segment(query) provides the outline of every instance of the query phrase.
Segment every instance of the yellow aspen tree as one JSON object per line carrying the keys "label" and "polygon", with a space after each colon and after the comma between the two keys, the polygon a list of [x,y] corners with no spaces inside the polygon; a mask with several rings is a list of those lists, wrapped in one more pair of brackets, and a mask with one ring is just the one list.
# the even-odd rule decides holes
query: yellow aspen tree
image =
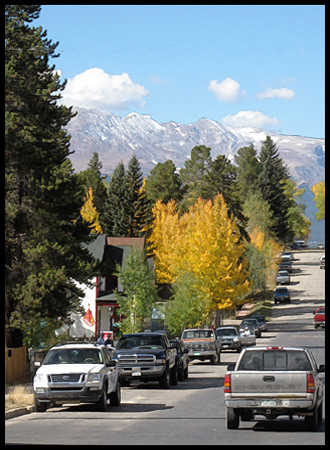
{"label": "yellow aspen tree", "polygon": [[81,208],[80,213],[83,219],[83,221],[88,223],[92,233],[102,234],[102,229],[99,223],[99,213],[96,208],[93,202],[93,192],[92,187],[89,187],[88,192],[87,192],[85,197],[85,201]]}

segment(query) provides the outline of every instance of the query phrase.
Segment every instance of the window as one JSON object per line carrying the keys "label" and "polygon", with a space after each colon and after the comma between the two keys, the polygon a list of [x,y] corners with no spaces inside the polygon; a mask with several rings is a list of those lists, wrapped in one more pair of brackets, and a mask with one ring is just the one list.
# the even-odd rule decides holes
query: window
{"label": "window", "polygon": [[250,370],[281,371],[289,370],[294,371],[305,371],[312,370],[311,364],[307,355],[304,351],[296,350],[271,350],[259,351],[247,351],[244,355],[237,370]]}

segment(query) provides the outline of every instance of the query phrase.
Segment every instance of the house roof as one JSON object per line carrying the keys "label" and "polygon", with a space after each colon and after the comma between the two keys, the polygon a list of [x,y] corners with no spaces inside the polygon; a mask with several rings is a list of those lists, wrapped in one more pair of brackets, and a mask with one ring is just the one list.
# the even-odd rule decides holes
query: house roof
{"label": "house roof", "polygon": [[82,244],[86,246],[92,256],[96,259],[100,261],[104,260],[103,259],[104,252],[106,240],[106,234],[99,234],[101,235],[97,235],[96,239],[95,239],[87,244]]}

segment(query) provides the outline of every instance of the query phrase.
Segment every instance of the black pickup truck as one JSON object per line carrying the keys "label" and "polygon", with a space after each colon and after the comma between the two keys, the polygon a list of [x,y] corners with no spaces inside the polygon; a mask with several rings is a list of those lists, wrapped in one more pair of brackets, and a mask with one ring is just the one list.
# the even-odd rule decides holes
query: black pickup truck
{"label": "black pickup truck", "polygon": [[172,346],[165,334],[151,333],[136,333],[132,334],[126,334],[121,337],[118,342],[112,359],[117,360],[117,364],[121,385],[128,386],[131,380],[152,381],[159,381],[160,388],[168,389],[171,385],[176,385],[178,380],[178,370],[176,362],[176,347]]}

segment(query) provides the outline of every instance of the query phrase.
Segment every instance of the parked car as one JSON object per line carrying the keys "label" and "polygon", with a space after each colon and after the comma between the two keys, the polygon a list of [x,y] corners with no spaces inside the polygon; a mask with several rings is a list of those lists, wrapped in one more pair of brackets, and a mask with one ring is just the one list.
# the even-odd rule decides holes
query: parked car
{"label": "parked car", "polygon": [[33,380],[34,401],[35,411],[40,412],[44,412],[48,405],[56,403],[62,404],[71,402],[96,403],[99,410],[104,411],[107,409],[107,401],[109,398],[111,406],[119,406],[121,399],[120,385],[116,361],[112,360],[111,356],[106,346],[87,343],[72,343],[70,344],[59,344],[49,350],[42,364],[38,369]]}
{"label": "parked car", "polygon": [[242,348],[242,339],[236,327],[237,326],[222,326],[217,328],[216,329],[216,336],[219,341],[220,339],[220,351],[229,350],[234,350],[240,352]]}
{"label": "parked car", "polygon": [[322,327],[325,328],[325,307],[318,307],[314,313],[314,324],[316,330],[318,327]]}
{"label": "parked car", "polygon": [[278,303],[281,303],[286,302],[290,303],[291,299],[289,291],[288,291],[287,287],[277,287],[274,292],[273,297],[275,305]]}
{"label": "parked car", "polygon": [[189,350],[185,349],[184,344],[182,340],[177,339],[175,340],[170,340],[170,343],[172,347],[176,347],[177,351],[177,360],[178,376],[178,380],[181,381],[188,378],[188,371],[189,359],[187,355],[188,351]]}
{"label": "parked car", "polygon": [[188,356],[190,360],[198,359],[199,360],[204,361],[209,358],[211,364],[220,363],[220,344],[216,337],[214,329],[193,328],[191,329],[185,329],[182,333],[181,338],[185,346],[188,350]]}
{"label": "parked car", "polygon": [[276,280],[277,284],[290,284],[290,276],[288,271],[286,270],[280,270],[277,274]]}
{"label": "parked car", "polygon": [[325,269],[325,254],[323,254],[320,259],[320,269],[323,269],[321,268]]}
{"label": "parked car", "polygon": [[176,360],[176,347],[172,346],[165,333],[159,333],[151,332],[149,333],[135,333],[122,335],[116,346],[114,357],[118,362],[119,375],[122,385],[128,386],[131,380],[152,381],[158,381],[161,388],[168,389],[171,385],[177,385],[178,376]]}
{"label": "parked car", "polygon": [[242,320],[242,321],[239,327],[239,332],[242,333],[247,325],[248,328],[253,328],[254,330],[254,335],[255,333],[256,337],[260,337],[261,335],[261,328],[257,319],[250,318]]}
{"label": "parked car", "polygon": [[279,269],[282,270],[286,270],[291,273],[292,269],[292,263],[291,259],[289,255],[282,255],[281,260],[279,264]]}
{"label": "parked car", "polygon": [[325,371],[325,365],[317,366],[314,358],[309,349],[292,347],[253,347],[242,350],[235,365],[230,363],[224,381],[224,399],[226,410],[227,429],[238,429],[240,420],[245,421],[255,420],[255,415],[261,415],[270,420],[274,420],[279,416],[303,416],[305,420],[305,425],[308,430],[316,431],[322,420],[323,383],[320,377],[320,373]]}
{"label": "parked car", "polygon": [[289,257],[290,257],[290,260],[293,261],[294,259],[294,257],[291,251],[289,250],[285,250],[284,252],[283,250],[282,256]]}
{"label": "parked car", "polygon": [[267,327],[267,322],[265,316],[265,315],[258,314],[254,314],[249,317],[257,320],[261,329],[261,331],[266,331]]}

